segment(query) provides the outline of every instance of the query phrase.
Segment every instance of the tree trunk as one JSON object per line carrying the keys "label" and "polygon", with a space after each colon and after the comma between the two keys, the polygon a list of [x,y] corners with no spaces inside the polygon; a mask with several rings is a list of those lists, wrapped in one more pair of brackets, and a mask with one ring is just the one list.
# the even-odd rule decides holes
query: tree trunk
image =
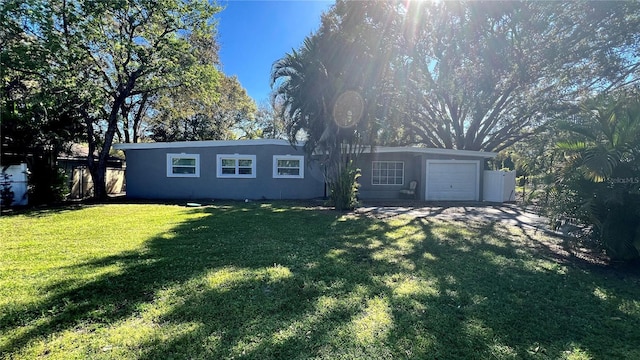
{"label": "tree trunk", "polygon": [[[106,185],[106,161],[101,161],[102,155],[102,150],[98,157],[98,162],[96,163],[94,154],[96,147],[96,141],[94,137],[90,135],[89,140],[89,150],[87,166],[91,176],[93,184],[93,198],[99,200],[104,200],[107,198]],[[93,125],[91,125],[89,131],[93,131]]]}
{"label": "tree trunk", "polygon": [[109,117],[107,131],[105,132],[104,143],[99,155],[94,180],[93,178],[94,188],[94,197],[96,200],[103,201],[107,199],[108,195],[106,187],[106,169],[110,151],[117,128],[117,114],[121,104],[127,96],[121,93],[115,100],[112,110]]}
{"label": "tree trunk", "polygon": [[97,142],[94,131],[93,120],[86,111],[83,111],[83,115],[85,119],[87,136],[88,148],[87,163],[87,167],[91,176],[92,180],[94,184],[94,192],[95,190],[95,185],[99,176],[98,177],[98,172],[97,167],[95,163],[95,158],[94,153],[96,150]]}
{"label": "tree trunk", "polygon": [[139,107],[133,120],[133,143],[137,143],[139,138],[140,128],[144,114],[146,109],[147,103],[149,97],[149,93],[145,92],[142,96],[142,98],[139,104]]}
{"label": "tree trunk", "polygon": [[[117,128],[118,117],[117,116],[122,104],[129,95],[136,79],[130,79],[128,84],[120,91],[118,91],[111,109],[108,120],[108,126],[104,136],[104,142],[98,156],[98,164],[93,163],[90,168],[94,186],[94,197],[96,200],[103,201],[107,199],[108,195],[106,185],[106,169],[110,151]],[[90,157],[94,156],[91,153]],[[95,150],[95,145],[93,147]]]}
{"label": "tree trunk", "polygon": [[116,134],[118,122],[118,113],[128,97],[130,96],[136,82],[143,69],[138,69],[129,76],[126,83],[120,84],[114,94],[114,99],[108,119],[108,126],[104,136],[104,142],[98,158],[98,163],[94,171],[91,171],[94,185],[94,199],[101,201],[107,200],[108,195],[106,185],[106,172],[107,162],[115,134]]}
{"label": "tree trunk", "polygon": [[93,180],[94,188],[93,186],[94,192],[94,199],[101,201],[107,200],[106,179],[106,164],[101,166],[99,159],[96,169],[95,173],[91,172]]}
{"label": "tree trunk", "polygon": [[[121,112],[121,113],[123,120],[123,124],[124,142],[126,143],[130,143],[130,135],[129,116],[130,110],[133,105],[128,106],[124,100],[120,106]],[[118,139],[122,142],[122,136]],[[116,128],[119,134],[120,130]]]}

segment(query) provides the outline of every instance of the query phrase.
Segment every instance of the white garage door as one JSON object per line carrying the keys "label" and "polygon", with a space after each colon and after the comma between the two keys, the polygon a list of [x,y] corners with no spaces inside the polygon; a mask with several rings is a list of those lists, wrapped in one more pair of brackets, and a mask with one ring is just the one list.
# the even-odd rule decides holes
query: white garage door
{"label": "white garage door", "polygon": [[475,201],[479,200],[479,161],[445,160],[427,160],[426,169],[426,200],[445,201]]}

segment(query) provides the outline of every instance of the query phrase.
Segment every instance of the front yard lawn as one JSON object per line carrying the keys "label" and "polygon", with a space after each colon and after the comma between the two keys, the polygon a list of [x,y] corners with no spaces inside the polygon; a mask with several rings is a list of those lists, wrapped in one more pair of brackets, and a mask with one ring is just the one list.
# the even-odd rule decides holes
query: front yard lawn
{"label": "front yard lawn", "polygon": [[194,208],[171,205],[97,205],[0,217],[0,357],[4,359],[109,359],[120,358],[153,359],[355,359],[521,359],[640,359],[640,281],[636,276],[584,264],[548,251],[562,242],[539,233],[497,223],[446,222],[425,218],[396,217],[381,219],[283,203],[234,203]]}

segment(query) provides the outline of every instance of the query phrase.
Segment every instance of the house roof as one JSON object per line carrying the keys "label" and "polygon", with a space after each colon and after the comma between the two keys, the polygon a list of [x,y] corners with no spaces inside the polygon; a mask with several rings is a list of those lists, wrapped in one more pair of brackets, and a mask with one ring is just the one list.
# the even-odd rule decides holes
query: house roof
{"label": "house roof", "polygon": [[[89,149],[88,145],[77,143],[72,143],[63,151],[57,154],[57,160],[71,160],[86,161],[89,154]],[[114,155],[109,155],[108,160],[120,161],[124,159],[116,154]],[[95,150],[93,154],[96,158],[99,156],[98,151],[99,150]]]}
{"label": "house roof", "polygon": [[[189,148],[206,147],[237,146],[264,145],[286,145],[291,146],[291,144],[288,140],[278,139],[252,139],[248,140],[219,140],[197,141],[165,142],[135,143],[122,143],[113,145],[114,149],[125,150],[148,149],[159,149],[180,148],[191,147]],[[297,146],[301,146],[305,143],[297,143]]]}
{"label": "house roof", "polygon": [[[188,148],[209,147],[234,146],[269,145],[276,145],[289,146],[293,145],[287,140],[281,139],[251,139],[249,140],[221,140],[199,141],[167,142],[135,143],[128,143],[114,144],[114,149],[125,150],[162,149],[181,148],[190,147]],[[462,156],[492,158],[498,154],[494,152],[464,150],[420,147],[374,147],[373,152],[378,153],[397,153],[402,152],[406,153],[429,154],[451,156]],[[295,146],[303,146],[305,142],[298,142]],[[372,148],[369,148],[364,151],[372,153]]]}
{"label": "house roof", "polygon": [[[466,156],[475,157],[492,158],[498,155],[494,152],[479,151],[465,150],[449,149],[437,148],[415,147],[376,147],[373,152],[378,153],[397,153],[399,152],[412,153],[429,154],[450,156]],[[367,151],[371,153],[371,150]]]}

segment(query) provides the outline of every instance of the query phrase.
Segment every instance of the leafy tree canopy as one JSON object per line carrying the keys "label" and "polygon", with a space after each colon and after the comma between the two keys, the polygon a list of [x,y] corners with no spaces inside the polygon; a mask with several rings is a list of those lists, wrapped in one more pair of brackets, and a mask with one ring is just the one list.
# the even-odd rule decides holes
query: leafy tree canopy
{"label": "leafy tree canopy", "polygon": [[156,107],[157,112],[150,122],[151,139],[158,141],[187,141],[235,139],[244,132],[239,126],[253,123],[256,110],[256,105],[243,88],[236,77],[223,76],[218,83],[214,92],[216,96],[212,98],[204,97],[198,90],[182,88],[164,93],[160,98]]}
{"label": "leafy tree canopy", "polygon": [[534,133],[561,111],[576,111],[578,100],[594,92],[608,91],[637,84],[640,77],[640,38],[636,29],[640,27],[640,3],[636,2],[494,2],[456,1],[362,2],[339,1],[324,18],[320,30],[308,38],[300,49],[289,54],[275,64],[272,75],[277,93],[288,112],[290,133],[299,128],[307,130],[313,145],[315,132],[322,134],[326,128],[323,124],[330,117],[318,110],[329,106],[343,89],[355,88],[362,92],[367,103],[367,125],[379,143],[421,144],[432,147],[498,151]]}
{"label": "leafy tree canopy", "polygon": [[[7,21],[7,32],[18,31],[19,39],[9,37],[13,45],[8,53],[3,55],[3,64],[22,76],[33,75],[67,90],[75,97],[71,100],[57,96],[67,91],[53,93],[54,103],[75,103],[83,120],[86,139],[89,144],[89,166],[94,181],[96,198],[106,197],[105,184],[106,159],[117,132],[128,141],[131,129],[135,140],[138,135],[139,119],[146,114],[150,102],[154,102],[161,92],[185,88],[197,91],[205,98],[216,98],[220,78],[215,37],[215,23],[213,16],[220,8],[206,0],[175,0],[83,1],[67,0],[51,1],[37,0],[21,1],[9,0],[2,3],[1,14]],[[41,69],[28,62],[29,57],[46,59],[42,73],[34,70]],[[94,151],[98,151],[97,163],[93,161]]]}

